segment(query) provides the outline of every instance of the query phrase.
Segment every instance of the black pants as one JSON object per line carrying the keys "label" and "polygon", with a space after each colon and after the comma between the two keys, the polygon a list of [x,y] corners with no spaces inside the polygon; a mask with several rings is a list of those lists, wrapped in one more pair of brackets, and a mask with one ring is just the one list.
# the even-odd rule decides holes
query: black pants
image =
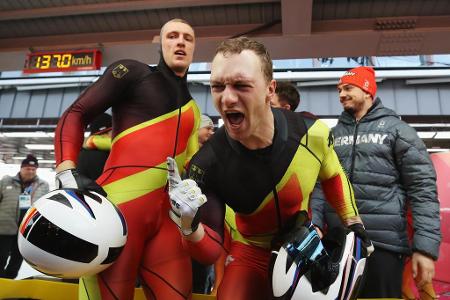
{"label": "black pants", "polygon": [[206,266],[192,259],[192,267],[193,283],[193,287],[192,292],[202,294],[210,294],[211,290],[214,285],[214,279],[210,277],[212,277],[213,266]]}
{"label": "black pants", "polygon": [[374,248],[376,249],[368,259],[368,263],[363,284],[360,290],[358,298],[393,298],[402,299],[402,277],[403,273],[405,256],[401,254],[378,248]]}
{"label": "black pants", "polygon": [[[17,239],[17,235],[0,235],[0,277],[14,279],[17,275],[23,261],[23,258],[20,253],[18,248]],[[8,264],[7,264],[8,257],[10,258]]]}

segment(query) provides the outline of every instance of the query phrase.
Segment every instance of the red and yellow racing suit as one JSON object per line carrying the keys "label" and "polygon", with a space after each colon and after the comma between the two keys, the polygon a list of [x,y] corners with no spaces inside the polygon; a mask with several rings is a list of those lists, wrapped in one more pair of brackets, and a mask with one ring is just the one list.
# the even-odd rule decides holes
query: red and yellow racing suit
{"label": "red and yellow racing suit", "polygon": [[320,180],[327,197],[344,222],[358,216],[352,188],[340,164],[333,147],[333,139],[327,126],[319,120],[297,113],[280,109],[273,109],[275,124],[275,133],[272,145],[264,149],[250,150],[228,136],[223,128],[219,129],[191,160],[188,170],[189,177],[196,181],[209,201],[200,209],[202,223],[205,229],[205,236],[199,242],[182,241],[194,258],[206,264],[212,263],[221,253],[224,228],[225,205],[230,206],[236,213],[237,232],[233,239],[222,282],[218,291],[218,299],[272,299],[268,267],[271,254],[271,243],[294,217],[301,211],[309,212],[310,196],[318,179]]}
{"label": "red and yellow racing suit", "polygon": [[188,91],[186,76],[182,78],[175,75],[162,59],[156,68],[133,60],[123,60],[110,65],[100,79],[83,93],[67,110],[59,121],[55,135],[55,152],[58,164],[66,160],[77,161],[77,156],[83,141],[84,127],[97,115],[111,107],[113,120],[112,143],[111,151],[103,172],[97,181],[108,194],[108,199],[117,205],[125,217],[128,228],[128,240],[118,260],[110,267],[96,276],[80,279],[79,299],[132,299],[138,273],[145,293],[148,299],[189,299],[191,292],[190,257],[183,249],[179,232],[175,224],[168,218],[169,202],[165,187],[167,179],[166,157],[174,156],[180,165],[185,164],[198,149],[197,129],[199,124],[199,109]]}

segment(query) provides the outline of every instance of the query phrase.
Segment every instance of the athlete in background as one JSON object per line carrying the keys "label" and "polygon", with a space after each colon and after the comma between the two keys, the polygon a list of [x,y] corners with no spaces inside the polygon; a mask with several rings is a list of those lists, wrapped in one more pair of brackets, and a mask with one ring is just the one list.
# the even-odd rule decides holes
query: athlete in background
{"label": "athlete in background", "polygon": [[[59,121],[55,136],[55,152],[57,161],[56,178],[58,187],[93,190],[106,193],[109,199],[118,206],[125,218],[128,226],[128,238],[126,246],[117,261],[109,268],[96,276],[81,279],[79,294],[80,299],[133,299],[136,276],[140,276],[147,299],[186,299],[190,297],[192,283],[190,275],[191,262],[189,255],[183,250],[177,227],[168,219],[169,203],[165,187],[167,174],[166,157],[173,156],[182,167],[198,149],[197,129],[199,124],[199,109],[189,93],[186,79],[188,67],[192,61],[195,44],[195,35],[192,27],[185,20],[173,19],[161,27],[161,60],[155,68],[134,60],[121,60],[109,66],[99,80],[89,88],[68,108]],[[75,170],[78,154],[83,141],[83,132],[88,123],[111,106],[113,119],[112,148],[103,173],[95,183],[78,174]]]}
{"label": "athlete in background", "polygon": [[[327,192],[328,199],[337,210],[343,223],[363,239],[368,254],[373,249],[358,215],[352,189],[333,149],[333,140],[326,125],[318,120],[282,109],[272,109],[269,103],[275,92],[275,82],[272,76],[272,62],[267,51],[263,45],[246,37],[222,41],[217,50],[211,67],[211,90],[215,106],[225,123],[191,160],[188,171],[189,179],[181,180],[173,159],[168,158],[169,174],[169,191],[172,209],[169,214],[182,232],[184,245],[194,258],[205,263],[213,263],[221,253],[224,228],[225,205],[229,205],[236,213],[236,223],[240,237],[232,242],[229,261],[218,294],[217,299],[272,299],[269,276],[269,262],[272,248],[276,249],[283,240],[283,233],[290,231],[308,210],[310,195],[318,177]],[[198,210],[203,204],[201,216]]]}
{"label": "athlete in background", "polygon": [[289,82],[280,81],[276,83],[276,88],[274,97],[271,100],[271,107],[283,108],[288,110],[295,111],[300,103],[300,95],[295,85]]}

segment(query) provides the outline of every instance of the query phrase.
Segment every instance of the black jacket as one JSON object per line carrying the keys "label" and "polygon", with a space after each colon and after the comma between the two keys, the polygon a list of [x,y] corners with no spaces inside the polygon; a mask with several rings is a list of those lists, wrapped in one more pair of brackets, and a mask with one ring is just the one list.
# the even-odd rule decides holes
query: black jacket
{"label": "black jacket", "polygon": [[[409,246],[406,228],[406,209],[409,204],[412,210],[414,229],[414,238],[412,244],[412,250],[422,252],[436,259],[438,256],[441,237],[440,230],[439,207],[436,190],[436,178],[435,171],[424,144],[418,136],[415,130],[407,124],[399,119],[395,112],[383,106],[378,97],[368,112],[358,123],[351,114],[344,112],[340,116],[338,124],[333,130],[336,152],[353,185],[359,212],[370,237],[375,246],[400,253],[409,253]],[[329,205],[324,202],[320,192],[316,191],[313,196],[312,206],[313,212],[313,220],[319,227],[323,227],[325,223],[330,227],[340,224],[338,218]]]}

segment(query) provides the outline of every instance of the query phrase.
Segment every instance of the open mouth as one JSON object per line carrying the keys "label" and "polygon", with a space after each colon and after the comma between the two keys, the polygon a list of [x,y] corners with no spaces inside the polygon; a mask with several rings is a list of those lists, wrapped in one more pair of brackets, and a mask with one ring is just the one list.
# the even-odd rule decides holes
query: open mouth
{"label": "open mouth", "polygon": [[175,54],[178,55],[186,56],[186,55],[185,51],[181,50],[179,50],[175,51]]}
{"label": "open mouth", "polygon": [[227,112],[226,115],[226,117],[228,121],[231,125],[236,126],[240,125],[243,121],[245,117],[243,113],[237,112]]}

